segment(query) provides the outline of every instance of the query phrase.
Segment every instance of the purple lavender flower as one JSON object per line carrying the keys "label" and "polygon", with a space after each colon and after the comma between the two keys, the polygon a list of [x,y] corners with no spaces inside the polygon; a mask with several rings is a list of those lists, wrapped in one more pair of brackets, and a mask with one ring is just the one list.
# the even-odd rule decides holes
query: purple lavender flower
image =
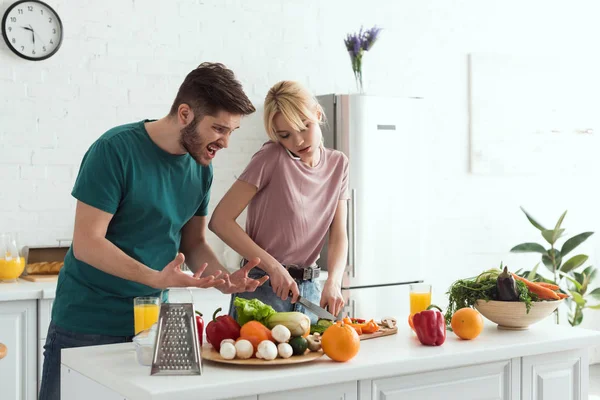
{"label": "purple lavender flower", "polygon": [[381,32],[382,28],[377,28],[379,27],[375,26],[374,27],[370,29],[365,32],[364,33],[361,38],[361,47],[366,51],[367,51],[371,48],[378,38],[379,33]]}
{"label": "purple lavender flower", "polygon": [[370,50],[376,41],[382,29],[376,26],[363,32],[363,28],[362,25],[358,33],[348,34],[344,40],[345,46],[351,57],[352,66],[356,81],[360,91],[363,92],[362,77],[362,59],[364,52]]}

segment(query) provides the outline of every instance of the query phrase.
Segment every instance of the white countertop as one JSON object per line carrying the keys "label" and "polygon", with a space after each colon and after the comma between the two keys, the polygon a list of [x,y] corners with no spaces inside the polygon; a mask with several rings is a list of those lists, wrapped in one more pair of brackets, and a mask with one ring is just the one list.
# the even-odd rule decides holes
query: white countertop
{"label": "white countertop", "polygon": [[9,283],[0,282],[0,301],[30,300],[33,299],[53,299],[55,296],[56,282],[34,282],[18,279],[17,282]]}
{"label": "white countertop", "polygon": [[422,346],[408,327],[401,326],[397,335],[362,341],[359,354],[347,363],[337,363],[325,356],[310,363],[285,366],[262,367],[225,365],[203,361],[203,374],[199,376],[150,376],[150,367],[141,366],[136,362],[134,344],[130,343],[63,350],[61,363],[132,400],[153,399],[177,400],[196,399],[218,399],[250,395],[387,376],[401,375],[425,371],[438,370],[469,364],[478,364],[544,353],[576,349],[600,345],[600,332],[562,326],[535,325],[524,331],[505,331],[486,321],[485,331],[473,341],[462,341],[450,332],[445,343],[438,347]]}

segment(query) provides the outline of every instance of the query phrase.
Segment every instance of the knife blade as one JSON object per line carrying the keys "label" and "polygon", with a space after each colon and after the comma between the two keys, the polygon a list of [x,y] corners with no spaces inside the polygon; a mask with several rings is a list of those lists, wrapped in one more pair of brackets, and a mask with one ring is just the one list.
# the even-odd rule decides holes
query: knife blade
{"label": "knife blade", "polygon": [[335,316],[323,308],[300,296],[299,295],[297,301],[309,310],[316,314],[320,318],[327,319],[332,321],[336,321],[337,319]]}

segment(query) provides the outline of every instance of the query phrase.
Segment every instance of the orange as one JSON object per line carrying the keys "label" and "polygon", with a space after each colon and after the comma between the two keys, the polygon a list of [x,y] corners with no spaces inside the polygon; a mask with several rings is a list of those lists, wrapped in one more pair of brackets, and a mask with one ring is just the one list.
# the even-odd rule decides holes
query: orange
{"label": "orange", "polygon": [[264,340],[269,340],[273,341],[272,335],[270,330],[264,325],[257,321],[249,321],[241,327],[240,331],[240,335],[239,339],[245,339],[251,342],[253,346],[255,351],[257,351],[258,345]]}
{"label": "orange", "polygon": [[469,307],[458,309],[453,315],[451,321],[451,326],[454,333],[460,338],[466,340],[475,339],[483,331],[483,317],[478,311]]}
{"label": "orange", "polygon": [[408,319],[409,326],[410,326],[413,331],[415,331],[413,319],[414,314],[409,314]]}
{"label": "orange", "polygon": [[321,341],[322,348],[325,354],[334,361],[345,362],[353,358],[358,352],[360,348],[360,339],[355,329],[351,326],[342,322],[338,322],[326,329],[322,336]]}

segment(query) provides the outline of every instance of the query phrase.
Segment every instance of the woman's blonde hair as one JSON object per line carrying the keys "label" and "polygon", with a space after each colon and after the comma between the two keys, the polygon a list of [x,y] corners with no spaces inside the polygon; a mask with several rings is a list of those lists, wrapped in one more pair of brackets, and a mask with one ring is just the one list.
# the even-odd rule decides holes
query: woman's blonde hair
{"label": "woman's blonde hair", "polygon": [[[281,113],[286,121],[292,127],[298,131],[304,130],[306,127],[303,121],[309,120],[314,123],[322,123],[325,119],[325,115],[322,108],[314,96],[298,82],[290,81],[280,81],[269,90],[264,101],[264,123],[267,134],[272,141],[278,142],[279,138],[277,137],[273,121],[277,113]],[[320,114],[320,118],[316,117]]]}

